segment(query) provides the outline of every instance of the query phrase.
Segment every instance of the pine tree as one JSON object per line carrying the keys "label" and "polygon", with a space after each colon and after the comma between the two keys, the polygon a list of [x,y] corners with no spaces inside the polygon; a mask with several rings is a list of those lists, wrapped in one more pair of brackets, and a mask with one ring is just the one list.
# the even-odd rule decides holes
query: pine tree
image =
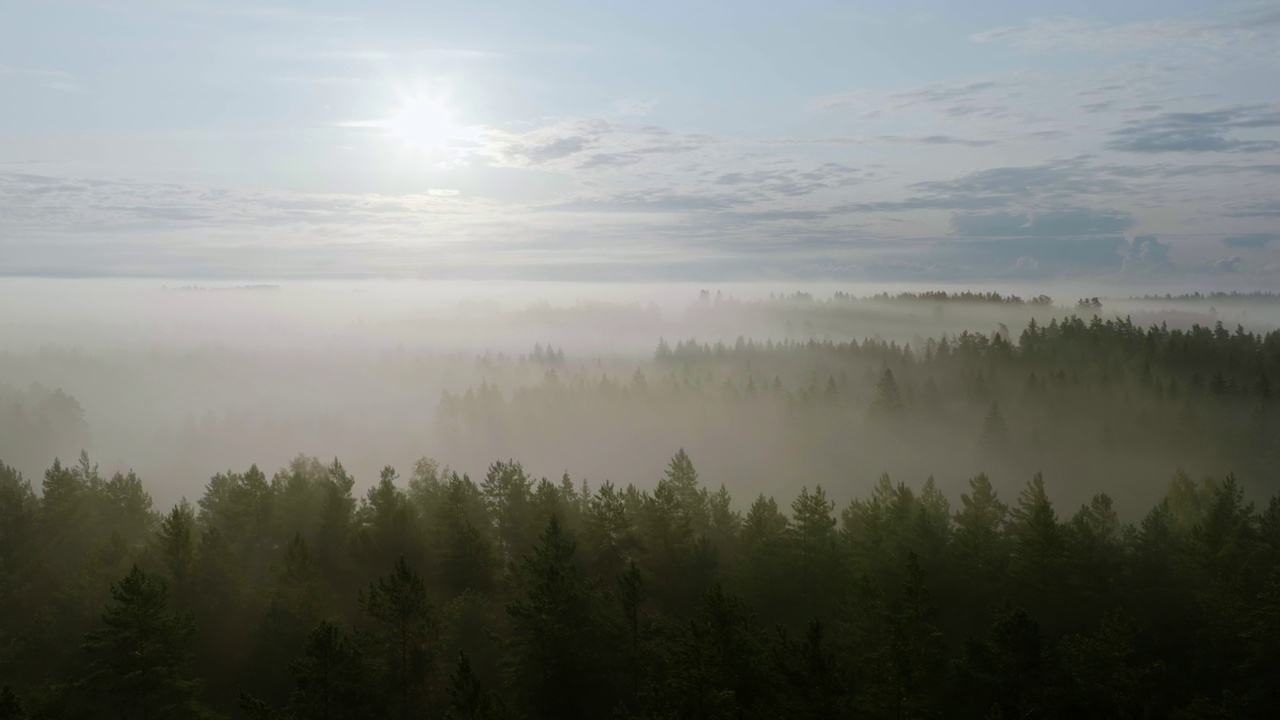
{"label": "pine tree", "polygon": [[986,474],[979,474],[969,480],[970,492],[961,495],[962,507],[956,514],[956,541],[962,553],[980,573],[987,574],[997,571],[1004,554],[1001,547],[1008,516],[1008,506],[1000,501]]}
{"label": "pine tree", "polygon": [[391,466],[385,466],[381,472],[379,483],[370,489],[362,501],[358,514],[361,530],[359,539],[361,555],[373,566],[381,566],[392,562],[401,555],[415,559],[421,555],[417,518],[407,496],[395,483],[399,476]]}
{"label": "pine tree", "polygon": [[513,570],[519,593],[507,608],[512,624],[508,670],[513,689],[535,717],[547,720],[586,720],[603,716],[609,704],[604,662],[609,644],[601,614],[600,589],[595,581],[582,576],[574,558],[575,543],[565,535],[558,518],[553,516],[538,544]]}
{"label": "pine tree", "polygon": [[435,660],[434,656],[439,634],[438,620],[433,607],[427,598],[425,581],[401,557],[397,560],[393,573],[388,577],[381,578],[360,596],[365,614],[376,624],[371,634],[372,658],[394,700],[392,704],[402,719],[424,712],[427,701],[427,682]]}
{"label": "pine tree", "polygon": [[848,671],[841,664],[826,639],[825,627],[818,619],[809,622],[803,639],[798,641],[784,638],[779,655],[779,671],[788,690],[782,717],[810,720],[835,720],[853,715],[849,700]]}
{"label": "pine tree", "polygon": [[1065,536],[1045,487],[1042,475],[1037,473],[1020,493],[1018,505],[1011,511],[1010,533],[1014,541],[1011,558],[1015,574],[1031,594],[1027,605],[1041,617],[1046,617],[1040,612],[1055,604],[1052,592],[1063,583],[1063,565],[1066,558]]}
{"label": "pine tree", "polygon": [[128,576],[111,586],[112,599],[102,617],[103,627],[86,634],[83,647],[90,654],[91,662],[84,684],[92,695],[108,703],[124,718],[192,718],[202,716],[207,710],[197,699],[201,684],[189,675],[187,645],[194,626],[190,615],[172,613],[168,608],[168,594],[163,582],[149,576],[134,565]]}
{"label": "pine tree", "polygon": [[491,465],[480,487],[496,530],[498,563],[505,565],[525,551],[531,539],[529,529],[532,482],[519,463],[512,462],[496,462]]}
{"label": "pine tree", "polygon": [[712,543],[721,559],[726,562],[732,562],[742,522],[741,514],[732,508],[732,499],[723,482],[718,491],[709,497],[710,523],[710,532]]}
{"label": "pine tree", "polygon": [[806,486],[792,504],[792,521],[789,528],[796,555],[799,579],[810,590],[804,596],[802,605],[808,615],[818,614],[830,601],[831,591],[841,580],[836,549],[836,520],[833,514],[835,503],[829,500],[819,484],[811,493]]}
{"label": "pine tree", "polygon": [[900,420],[904,411],[904,407],[901,394],[893,372],[886,366],[882,372],[876,386],[876,396],[871,407],[871,416],[880,422],[890,422]]}
{"label": "pine tree", "polygon": [[633,700],[638,696],[641,679],[640,636],[640,606],[645,597],[643,577],[633,560],[618,578],[619,593],[629,646],[628,671],[631,677],[631,691]]}
{"label": "pine tree", "polygon": [[331,621],[324,620],[308,633],[303,656],[290,664],[297,685],[288,704],[294,718],[314,718],[318,720],[355,720],[362,717],[372,717],[372,713],[367,712],[371,703],[365,684],[363,660],[354,643]]}
{"label": "pine tree", "polygon": [[961,697],[955,699],[963,717],[1015,718],[1034,717],[1042,710],[1044,665],[1040,625],[1022,608],[1005,608],[996,618],[986,636],[967,642],[957,684]]}
{"label": "pine tree", "polygon": [[983,420],[978,442],[978,446],[981,451],[989,455],[996,454],[1004,448],[1008,434],[1008,428],[1003,415],[997,403],[992,403]]}
{"label": "pine tree", "polygon": [[451,676],[448,692],[449,700],[449,709],[446,715],[447,720],[498,720],[505,717],[504,709],[499,698],[484,688],[479,678],[472,669],[470,661],[465,653],[460,653],[457,665]]}
{"label": "pine tree", "polygon": [[184,500],[161,519],[159,528],[156,533],[155,541],[164,564],[168,585],[174,589],[175,599],[180,607],[189,608],[192,602],[191,589],[192,576],[195,569],[196,553],[196,518],[192,506]]}
{"label": "pine tree", "polygon": [[663,478],[659,482],[655,494],[661,491],[669,492],[678,518],[677,525],[682,533],[687,533],[692,537],[707,532],[709,524],[709,499],[707,491],[699,483],[698,473],[685,450],[681,448],[671,459]]}

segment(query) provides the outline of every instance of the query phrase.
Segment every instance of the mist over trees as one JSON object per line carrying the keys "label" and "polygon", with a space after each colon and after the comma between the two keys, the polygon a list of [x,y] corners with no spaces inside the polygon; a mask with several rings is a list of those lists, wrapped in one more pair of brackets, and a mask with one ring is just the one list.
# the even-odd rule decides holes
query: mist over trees
{"label": "mist over trees", "polygon": [[[983,291],[884,292],[862,297],[841,290],[824,298],[808,292],[743,295],[710,291],[656,303],[577,299],[566,303],[456,299],[450,310],[407,294],[357,285],[347,298],[291,286],[266,292],[233,288],[217,292],[154,291],[160,300],[95,296],[102,317],[65,326],[52,314],[40,331],[9,321],[9,351],[0,354],[0,381],[6,384],[0,457],[30,476],[86,447],[109,472],[137,470],[164,504],[197,493],[206,477],[232,466],[282,466],[296,453],[341,456],[366,488],[386,462],[405,467],[425,452],[474,474],[496,457],[518,457],[531,471],[554,476],[570,468],[585,478],[651,486],[658,459],[682,445],[698,455],[704,475],[724,480],[739,494],[796,490],[807,482],[821,482],[841,502],[868,491],[880,473],[934,478],[953,499],[971,474],[985,471],[1002,491],[1012,492],[1027,474],[1040,471],[1053,481],[1059,500],[1074,503],[1104,490],[1138,506],[1154,501],[1171,472],[1237,476],[1247,489],[1265,492],[1274,468],[1268,384],[1274,379],[1266,301],[1221,303],[1222,298],[1107,299],[1083,314],[1067,299]],[[902,406],[893,429],[873,412],[885,369],[893,374]],[[993,405],[1009,430],[998,443],[981,431]],[[43,396],[65,397],[55,413]]]}
{"label": "mist over trees", "polygon": [[[1280,645],[1280,397],[1280,332],[1265,322],[1269,295],[1055,300],[982,291],[734,297],[706,291],[677,313],[627,303],[534,304],[509,311],[459,305],[456,319],[367,321],[357,316],[278,339],[290,290],[164,291],[177,302],[212,303],[210,313],[186,315],[163,342],[106,344],[87,330],[78,346],[38,344],[0,354],[0,718],[600,718],[1258,717],[1280,701],[1271,681]],[[215,323],[224,302],[265,309],[244,326]]]}

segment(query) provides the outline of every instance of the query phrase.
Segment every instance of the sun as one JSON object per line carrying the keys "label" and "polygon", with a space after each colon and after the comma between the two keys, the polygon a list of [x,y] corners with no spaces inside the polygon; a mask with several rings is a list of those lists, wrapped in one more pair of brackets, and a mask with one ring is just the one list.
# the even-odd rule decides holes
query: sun
{"label": "sun", "polygon": [[439,151],[447,150],[453,141],[457,139],[460,130],[443,94],[419,90],[412,93],[401,94],[399,107],[391,117],[388,125],[398,138],[409,146],[422,150]]}

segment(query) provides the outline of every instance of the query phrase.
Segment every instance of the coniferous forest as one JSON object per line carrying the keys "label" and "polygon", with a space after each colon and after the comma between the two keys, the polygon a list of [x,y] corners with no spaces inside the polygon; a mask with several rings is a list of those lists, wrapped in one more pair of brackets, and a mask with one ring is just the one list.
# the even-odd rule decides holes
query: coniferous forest
{"label": "coniferous forest", "polygon": [[1280,720],[1280,0],[1059,2],[841,1],[0,0],[0,720]]}
{"label": "coniferous forest", "polygon": [[[1273,378],[1280,378],[1280,334],[1199,326],[1181,329],[1067,315],[990,333],[963,332],[911,344],[880,340],[663,341],[630,377],[619,378],[548,345],[520,358],[477,358],[487,377],[477,388],[444,393],[437,410],[445,446],[465,451],[481,432],[554,449],[593,442],[592,427],[627,429],[667,420],[694,436],[731,423],[743,445],[789,436],[771,488],[745,490],[736,477],[702,472],[698,453],[669,447],[665,471],[646,484],[540,476],[508,456],[473,476],[428,459],[359,479],[340,462],[302,454],[274,472],[253,465],[215,474],[192,499],[161,507],[137,473],[101,470],[89,453],[53,461],[40,478],[0,465],[0,718],[107,718],[1155,718],[1269,717],[1280,704],[1280,505]],[[845,442],[854,454],[891,446],[937,468],[861,479],[864,467],[834,463]],[[75,416],[75,401],[58,390],[25,404]],[[14,409],[5,421],[34,447],[46,433]],[[506,392],[488,379],[524,373],[541,379]],[[1129,476],[1160,477],[1136,490]]]}

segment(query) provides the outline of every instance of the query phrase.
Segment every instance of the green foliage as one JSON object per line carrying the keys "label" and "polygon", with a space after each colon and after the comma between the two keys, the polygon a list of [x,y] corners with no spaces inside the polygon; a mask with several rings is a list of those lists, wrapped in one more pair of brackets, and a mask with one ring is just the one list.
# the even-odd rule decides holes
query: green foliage
{"label": "green foliage", "polygon": [[1123,518],[1132,510],[1101,492],[1060,517],[1050,483],[1037,473],[1008,507],[986,474],[973,475],[954,508],[932,477],[915,486],[886,476],[839,513],[823,485],[806,485],[786,503],[761,494],[741,513],[725,485],[708,492],[687,453],[678,451],[651,492],[604,482],[592,491],[568,481],[531,480],[517,463],[495,463],[483,485],[423,461],[403,489],[391,467],[356,501],[355,481],[340,464],[298,458],[270,482],[258,471],[217,475],[195,507],[183,501],[157,519],[130,475],[103,479],[86,456],[70,469],[57,462],[45,475],[45,497],[0,463],[0,678],[0,718],[203,717],[218,712],[262,720],[395,717],[498,718],[1259,717],[1280,703],[1273,677],[1280,640],[1280,496],[1257,506],[1234,476],[1197,481],[1177,472],[1165,496],[1132,527]]}
{"label": "green foliage", "polygon": [[200,682],[189,675],[188,645],[193,627],[190,615],[173,613],[168,607],[168,595],[163,581],[151,577],[134,565],[129,575],[111,587],[112,600],[102,617],[103,627],[86,634],[83,647],[92,658],[82,682],[88,701],[100,703],[116,717],[199,717],[207,713],[198,699]]}
{"label": "green foliage", "polygon": [[361,595],[361,605],[373,625],[368,635],[369,657],[390,704],[392,714],[404,718],[419,715],[430,706],[428,683],[434,671],[440,629],[434,608],[427,598],[426,586],[421,576],[409,567],[403,556],[397,560],[392,575],[380,579]]}
{"label": "green foliage", "polygon": [[513,569],[517,592],[508,608],[511,624],[508,671],[511,690],[537,718],[596,718],[605,713],[608,684],[603,661],[608,655],[610,640],[603,614],[603,596],[599,581],[582,575],[574,556],[576,545],[565,533],[557,517],[553,516],[531,554],[522,559]]}
{"label": "green foliage", "polygon": [[331,621],[324,620],[308,634],[303,655],[290,665],[297,685],[288,703],[291,717],[324,720],[352,719],[373,716],[369,711],[371,697],[369,693],[370,687],[365,681],[365,670],[362,657],[352,641]]}
{"label": "green foliage", "polygon": [[465,653],[460,653],[456,668],[452,674],[448,692],[449,700],[449,709],[445,716],[449,720],[498,720],[506,716],[501,700],[491,692],[484,688],[478,676],[473,672],[469,659]]}

